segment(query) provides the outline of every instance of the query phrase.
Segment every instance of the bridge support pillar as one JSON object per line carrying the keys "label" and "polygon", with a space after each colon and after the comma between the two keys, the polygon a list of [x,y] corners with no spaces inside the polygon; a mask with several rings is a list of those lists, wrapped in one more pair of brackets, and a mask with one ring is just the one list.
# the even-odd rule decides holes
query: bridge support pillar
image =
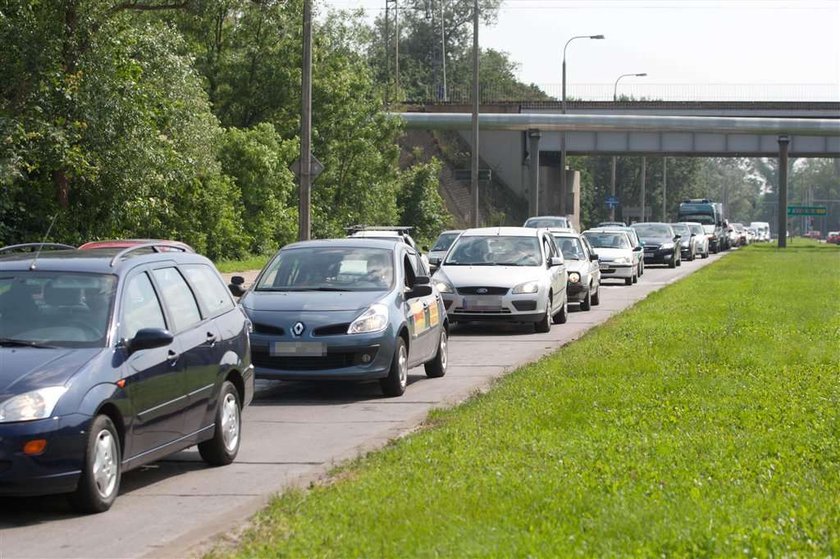
{"label": "bridge support pillar", "polygon": [[778,206],[778,248],[786,248],[787,232],[787,194],[788,160],[789,136],[778,136],[779,152],[779,165]]}
{"label": "bridge support pillar", "polygon": [[529,216],[539,215],[540,170],[539,144],[541,136],[540,130],[536,129],[528,129],[528,135],[529,145],[528,149],[529,153]]}

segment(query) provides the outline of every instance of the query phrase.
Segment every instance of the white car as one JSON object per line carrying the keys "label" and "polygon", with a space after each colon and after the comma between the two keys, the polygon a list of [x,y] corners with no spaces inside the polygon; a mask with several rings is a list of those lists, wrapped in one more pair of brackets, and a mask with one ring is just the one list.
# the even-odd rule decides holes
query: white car
{"label": "white car", "polygon": [[448,230],[440,233],[432,247],[428,252],[428,258],[432,267],[436,269],[440,262],[445,256],[451,246],[463,230]]}
{"label": "white car", "polygon": [[352,226],[346,228],[349,238],[367,238],[389,240],[400,240],[411,247],[420,254],[420,258],[425,267],[426,274],[430,275],[430,271],[431,266],[428,257],[422,253],[414,240],[408,233],[412,228],[404,226],[386,226],[380,227],[358,226]]}
{"label": "white car", "polygon": [[533,323],[537,332],[549,332],[552,323],[565,323],[567,319],[567,273],[563,257],[558,250],[550,233],[545,229],[509,227],[466,229],[455,241],[432,279],[443,298],[450,323],[486,320]]}
{"label": "white car", "polygon": [[617,278],[623,280],[627,286],[638,281],[634,250],[641,251],[641,247],[633,247],[626,232],[614,230],[602,230],[595,229],[584,231],[582,234],[588,241],[598,256],[600,263],[601,279]]}
{"label": "white car", "polygon": [[568,275],[567,294],[570,303],[579,303],[580,310],[587,311],[594,305],[600,305],[600,285],[601,275],[598,257],[591,249],[588,242],[579,234],[571,232],[552,232],[555,242],[565,261]]}
{"label": "white car", "polygon": [[691,234],[691,240],[694,245],[694,253],[695,257],[699,255],[703,258],[708,258],[710,253],[709,239],[702,224],[698,222],[684,222],[689,227]]}

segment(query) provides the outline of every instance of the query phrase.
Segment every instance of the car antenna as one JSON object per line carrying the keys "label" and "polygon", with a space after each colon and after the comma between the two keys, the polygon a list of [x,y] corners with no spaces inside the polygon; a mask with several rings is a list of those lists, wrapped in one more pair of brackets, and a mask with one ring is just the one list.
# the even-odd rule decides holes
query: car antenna
{"label": "car antenna", "polygon": [[36,266],[37,260],[43,247],[47,240],[56,220],[57,220],[58,214],[56,213],[53,217],[47,231],[44,236],[36,251],[35,255],[31,264],[29,268],[30,271],[34,270]]}

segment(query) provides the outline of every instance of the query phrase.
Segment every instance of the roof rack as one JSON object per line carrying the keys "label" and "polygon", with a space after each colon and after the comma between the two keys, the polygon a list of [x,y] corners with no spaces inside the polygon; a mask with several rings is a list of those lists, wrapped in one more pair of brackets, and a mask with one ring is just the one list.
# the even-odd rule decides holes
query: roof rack
{"label": "roof rack", "polygon": [[400,233],[406,233],[412,230],[413,226],[404,226],[400,225],[390,226],[369,226],[361,224],[353,225],[344,227],[346,232],[351,233],[362,231],[396,231]]}
{"label": "roof rack", "polygon": [[172,249],[185,253],[188,252],[184,247],[177,244],[157,241],[148,243],[140,244],[128,247],[122,250],[115,255],[110,262],[110,266],[112,267],[129,253],[142,249],[152,249],[153,253],[166,252],[159,249],[163,248]]}
{"label": "roof rack", "polygon": [[24,243],[20,244],[10,245],[0,248],[0,254],[28,248],[40,250],[47,249],[59,249],[66,250],[64,249],[76,250],[77,247],[70,245],[59,243]]}

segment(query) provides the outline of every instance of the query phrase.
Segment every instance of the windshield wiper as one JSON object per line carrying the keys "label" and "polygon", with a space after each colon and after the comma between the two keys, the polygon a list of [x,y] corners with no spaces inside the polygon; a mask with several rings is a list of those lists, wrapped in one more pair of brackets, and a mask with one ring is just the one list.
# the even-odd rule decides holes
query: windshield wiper
{"label": "windshield wiper", "polygon": [[13,347],[22,347],[45,348],[55,348],[56,346],[49,345],[27,340],[23,340],[10,338],[0,338],[0,346]]}

